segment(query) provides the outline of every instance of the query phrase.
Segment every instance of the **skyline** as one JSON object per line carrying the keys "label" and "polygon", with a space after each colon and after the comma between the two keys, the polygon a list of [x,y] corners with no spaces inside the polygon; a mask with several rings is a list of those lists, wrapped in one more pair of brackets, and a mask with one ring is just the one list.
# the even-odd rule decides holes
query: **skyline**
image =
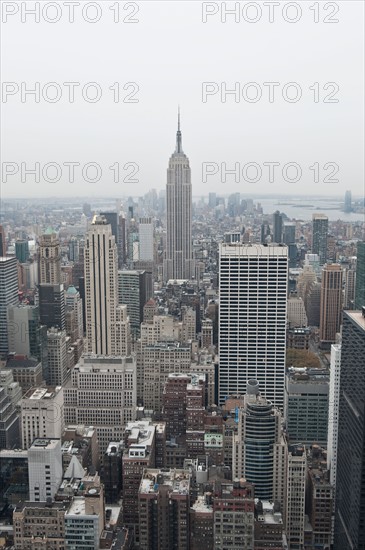
{"label": "skyline", "polygon": [[[228,193],[236,191],[248,192],[254,186],[257,194],[286,193],[293,187],[278,174],[271,184],[265,167],[260,182],[250,184],[241,177],[238,183],[231,175],[224,184],[220,173],[209,176],[204,183],[202,163],[226,164],[229,169],[235,164],[256,163],[263,168],[265,163],[298,163],[304,172],[295,187],[315,193],[320,185],[322,194],[328,194],[335,190],[342,195],[349,187],[355,195],[364,195],[363,149],[363,94],[361,32],[363,3],[353,1],[340,4],[339,22],[334,24],[313,23],[312,13],[303,7],[302,19],[292,26],[278,17],[272,24],[263,17],[257,24],[235,23],[230,19],[224,24],[216,16],[202,22],[202,4],[190,2],[163,3],[159,14],[154,3],[139,2],[138,24],[116,26],[106,15],[97,25],[100,41],[93,41],[93,26],[76,20],[72,27],[64,19],[53,25],[40,21],[36,28],[30,17],[24,25],[18,17],[9,17],[3,28],[3,43],[9,47],[3,63],[3,81],[13,83],[18,92],[10,94],[11,84],[1,105],[5,141],[2,146],[3,162],[34,164],[77,162],[82,166],[89,162],[99,163],[103,170],[103,177],[94,185],[76,176],[78,195],[98,194],[101,186],[107,195],[130,194],[132,188],[142,194],[151,188],[163,188],[166,168],[166,151],[170,151],[177,104],[181,104],[182,124],[191,164],[193,195],[200,195],[210,190],[218,193],[223,184]],[[22,183],[17,173],[2,184],[1,195],[15,197],[30,196],[71,195],[75,186],[63,175],[56,184],[42,180],[36,185],[30,176]],[[332,171],[320,173],[320,184],[313,183],[313,171],[308,168],[318,162],[322,169],[328,162],[340,166],[338,183],[322,182]],[[135,163],[139,168],[135,184],[121,181],[133,171],[132,165],[115,184],[110,168],[118,162],[121,167]],[[82,90],[90,82],[96,82],[102,91],[101,100],[93,104],[83,99]],[[30,94],[21,100],[21,82],[30,90],[38,82],[42,92],[38,104]],[[55,93],[54,87],[43,94],[44,86],[54,81],[61,89],[61,99],[54,103],[43,99]],[[69,103],[67,82],[76,82],[74,103]],[[293,95],[299,88],[302,96],[299,102],[290,102]],[[257,90],[262,96],[258,102],[249,102]],[[189,40],[176,40],[176,36],[184,36],[189,28]],[[77,46],[84,41],[88,46],[87,54]],[[127,94],[133,94],[137,102],[124,101]],[[239,98],[229,93],[238,84]],[[114,103],[115,93],[123,94],[120,102]],[[277,93],[273,102],[269,100],[270,89]],[[177,45],[166,49],[166,42]]]}

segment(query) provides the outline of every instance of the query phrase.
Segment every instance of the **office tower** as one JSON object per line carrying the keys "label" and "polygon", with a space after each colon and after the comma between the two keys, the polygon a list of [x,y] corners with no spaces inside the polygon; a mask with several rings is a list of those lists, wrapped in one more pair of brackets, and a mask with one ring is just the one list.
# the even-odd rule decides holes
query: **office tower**
{"label": "office tower", "polygon": [[285,387],[284,416],[286,420],[286,427],[290,443],[302,443],[307,445],[311,445],[315,442],[323,445],[327,444],[328,422],[329,392],[329,373],[327,370],[315,369],[297,369],[290,367],[287,371],[285,379]]}
{"label": "office tower", "polygon": [[6,238],[5,231],[2,225],[0,225],[0,258],[2,257],[6,257],[7,249],[6,242]]}
{"label": "office tower", "polygon": [[70,261],[74,262],[78,262],[79,260],[79,249],[80,251],[79,241],[77,237],[71,237],[70,241],[69,242],[69,251],[68,256]]}
{"label": "office tower", "polygon": [[196,311],[192,307],[186,306],[182,306],[182,329],[181,340],[186,343],[191,341],[196,340]]}
{"label": "office tower", "polygon": [[112,235],[114,236],[117,247],[118,249],[119,231],[118,226],[119,218],[118,220],[119,217],[117,212],[100,212],[100,216],[106,219],[106,223],[111,225]]}
{"label": "office tower", "polygon": [[0,450],[0,472],[1,476],[0,491],[0,501],[2,502],[2,506],[5,507],[18,504],[20,500],[25,500],[29,499],[28,459],[28,455],[27,451],[17,449],[15,450],[9,450],[4,448]]}
{"label": "office tower", "polygon": [[254,533],[255,539],[254,548],[262,550],[269,548],[285,549],[286,539],[284,528],[283,513],[284,512],[279,510],[277,504],[267,501],[257,501],[255,504],[255,522]]}
{"label": "office tower", "polygon": [[40,324],[39,310],[39,306],[22,304],[8,306],[7,314],[8,324],[8,348],[10,353],[14,352],[17,354],[24,355],[42,360],[42,354],[47,345],[47,341],[46,334],[47,330],[45,326]]}
{"label": "office tower", "polygon": [[0,449],[11,449],[18,446],[20,441],[19,432],[19,416],[14,405],[13,404],[10,397],[7,393],[6,388],[0,386]]}
{"label": "office tower", "polygon": [[14,257],[10,258],[0,257],[0,356],[8,354],[8,333],[7,312],[8,306],[15,305],[18,303],[18,282],[17,259]]}
{"label": "office tower", "polygon": [[328,217],[323,214],[312,214],[312,253],[318,254],[319,258],[320,265],[325,265],[327,258],[327,246],[328,224]]}
{"label": "office tower", "polygon": [[157,315],[158,310],[156,302],[152,298],[146,302],[143,308],[143,322],[145,323],[152,324],[153,322],[154,316]]}
{"label": "office tower", "polygon": [[100,482],[96,481],[88,487],[82,496],[75,496],[72,500],[68,510],[65,514],[65,548],[75,550],[80,548],[91,550],[100,548],[101,541],[100,541],[105,521],[104,490]]}
{"label": "office tower", "polygon": [[289,245],[295,243],[296,225],[295,223],[285,223],[283,227],[283,242],[287,245]]}
{"label": "office tower", "polygon": [[293,295],[288,298],[287,311],[288,319],[290,328],[299,327],[306,327],[308,323],[305,307],[302,298],[294,295]]}
{"label": "office tower", "polygon": [[56,328],[52,328],[47,331],[48,368],[48,377],[46,381],[49,386],[62,386],[66,381],[69,376],[67,353],[67,342],[66,331],[62,331]]}
{"label": "office tower", "polygon": [[[186,434],[187,438],[193,439],[193,434],[200,430],[204,437],[204,424],[206,381],[205,375],[198,375],[194,373],[183,374],[175,373],[169,375],[164,388],[162,400],[162,417],[166,425],[166,435],[167,439],[176,438]],[[189,458],[193,458],[187,444]],[[191,448],[196,444],[192,443]]]}
{"label": "office tower", "polygon": [[233,438],[233,477],[244,478],[255,485],[255,496],[260,499],[267,500],[278,500],[282,506],[284,502],[284,474],[286,458],[286,443],[281,432],[281,423],[282,419],[280,411],[273,407],[272,403],[259,393],[259,385],[257,380],[247,380],[247,392],[244,398],[244,408],[238,409],[238,428],[237,433]]}
{"label": "office tower", "polygon": [[63,472],[62,466],[61,445],[60,439],[42,438],[36,438],[28,450],[29,493],[29,500],[35,502],[46,502],[48,497],[53,499],[61,483]]}
{"label": "office tower", "polygon": [[127,305],[119,305],[116,309],[116,328],[115,326],[116,343],[115,354],[123,356],[129,356],[131,352],[131,330],[129,318],[127,314]]}
{"label": "office tower", "polygon": [[107,503],[118,503],[121,494],[122,486],[122,466],[123,446],[122,442],[110,442],[110,443],[105,453],[103,461],[103,469],[102,480],[105,492],[105,499]]}
{"label": "office tower", "polygon": [[213,345],[213,323],[211,319],[205,319],[202,321],[201,342],[201,347],[210,350]]}
{"label": "office tower", "polygon": [[188,157],[184,153],[182,149],[182,135],[180,129],[180,114],[178,120],[178,128],[176,138],[176,146],[175,151],[170,158],[167,173],[167,183],[166,190],[167,212],[166,255],[164,262],[164,280],[177,279],[191,279],[195,273],[192,251],[192,196],[191,173]]}
{"label": "office tower", "polygon": [[36,438],[42,438],[61,439],[64,428],[64,414],[63,409],[64,405],[63,392],[62,386],[52,387],[33,388],[29,390],[25,394],[21,400],[20,407],[21,429],[22,447],[27,450]]}
{"label": "office tower", "polygon": [[28,240],[20,240],[20,239],[15,242],[15,255],[17,259],[20,263],[26,263],[29,257],[29,247]]}
{"label": "office tower", "polygon": [[217,550],[233,550],[237,548],[244,550],[251,550],[254,546],[254,528],[255,502],[254,498],[256,490],[252,484],[242,479],[240,481],[236,480],[231,484],[221,484],[221,488],[213,500],[214,526],[214,548]]}
{"label": "office tower", "polygon": [[351,212],[352,212],[352,197],[351,190],[350,192],[349,190],[345,192],[344,201],[344,212],[348,213]]}
{"label": "office tower", "polygon": [[146,303],[152,296],[152,279],[151,274],[145,271],[129,270],[118,271],[118,290],[119,304],[123,304],[127,305],[127,311],[130,321],[132,333],[136,336],[140,334],[140,325],[143,321],[143,308]]}
{"label": "office tower", "polygon": [[340,331],[342,312],[342,298],[343,276],[343,271],[341,265],[337,264],[326,264],[322,271],[322,281],[321,290],[320,313],[319,338],[321,342],[321,346],[327,346],[336,342],[336,334]]}
{"label": "office tower", "polygon": [[118,269],[122,268],[127,262],[127,252],[126,248],[127,236],[127,230],[125,214],[121,212],[118,218]]}
{"label": "office tower", "polygon": [[310,339],[311,335],[311,331],[310,327],[303,327],[299,328],[289,328],[287,332],[287,349],[295,349],[308,350],[309,348]]}
{"label": "office tower", "polygon": [[14,537],[14,550],[33,550],[38,547],[38,540],[44,549],[51,548],[55,550],[61,550],[64,546],[65,542],[64,533],[64,517],[68,506],[68,502],[28,502],[27,501],[17,503],[13,513]]}
{"label": "office tower", "polygon": [[346,270],[345,275],[344,303],[344,309],[353,309],[355,297],[356,270],[352,267]]}
{"label": "office tower", "polygon": [[38,285],[38,303],[39,307],[40,323],[48,328],[56,327],[61,330],[65,330],[65,293],[63,284],[55,284],[48,283]]}
{"label": "office tower", "polygon": [[330,480],[333,486],[336,487],[337,457],[338,441],[339,404],[340,396],[340,383],[341,361],[341,344],[332,344],[331,349],[330,380],[329,397],[328,426],[327,457],[327,467],[330,472]]}
{"label": "office tower", "polygon": [[51,284],[55,285],[61,283],[61,251],[59,239],[58,240],[57,234],[50,230],[40,237],[39,246],[39,284]]}
{"label": "office tower", "polygon": [[298,296],[302,298],[307,311],[307,303],[308,295],[312,287],[317,281],[317,277],[315,271],[311,265],[304,265],[303,269],[299,276],[297,280],[297,288]]}
{"label": "office tower", "polygon": [[279,407],[283,407],[285,367],[287,294],[288,276],[287,246],[239,244],[229,245],[221,244],[219,264],[220,309],[219,316],[219,403],[223,403],[230,394],[245,394],[247,379],[254,378],[259,381],[263,395]]}
{"label": "office tower", "polygon": [[17,406],[23,394],[22,390],[18,382],[14,381],[14,377],[11,370],[4,368],[0,368],[0,387],[4,387],[6,395],[10,398],[13,407]]}
{"label": "office tower", "polygon": [[213,509],[210,496],[206,492],[202,495],[198,495],[197,498],[190,508],[190,519],[189,517],[190,525],[190,550],[200,550],[203,548],[206,550],[214,550],[214,532]]}
{"label": "office tower", "polygon": [[6,365],[4,369],[11,371],[15,382],[18,382],[24,393],[32,387],[36,387],[42,385],[44,378],[43,380],[42,364],[36,359],[28,358],[23,355],[10,354],[8,358]]}
{"label": "office tower", "polygon": [[97,433],[101,456],[105,453],[110,441],[121,441],[124,427],[129,421],[134,420],[136,412],[136,370],[135,359],[131,356],[127,357],[115,356],[98,356],[90,354],[82,356],[79,362],[71,372],[71,379],[64,385],[64,405],[65,423],[75,425],[82,424],[95,426]]}
{"label": "office tower", "polygon": [[161,550],[169,550],[173,548],[177,550],[186,550],[189,546],[190,475],[189,470],[168,470],[146,469],[143,473],[138,494],[139,520],[139,550],[153,550],[157,548]]}
{"label": "office tower", "polygon": [[217,203],[217,197],[216,193],[210,192],[208,196],[208,204],[211,209],[216,207]]}
{"label": "office tower", "polygon": [[337,243],[336,239],[334,235],[328,235],[327,238],[327,259],[328,263],[331,263],[336,261],[336,256],[337,248],[336,250]]}
{"label": "office tower", "polygon": [[[132,211],[131,217],[127,226],[127,258],[129,267],[133,266],[135,261],[136,263],[139,258],[139,236],[138,229],[136,221],[133,217],[133,213]],[[132,210],[133,211],[133,207],[130,207]]]}
{"label": "office tower", "polygon": [[331,548],[333,535],[334,503],[334,487],[329,478],[329,471],[325,468],[327,452],[318,445],[313,445],[307,455],[307,460],[308,468],[307,472],[306,503],[307,511],[312,531],[312,548]]}
{"label": "office tower", "polygon": [[145,408],[157,412],[161,411],[162,405],[162,399],[164,387],[169,374],[172,373],[186,373],[190,371],[191,363],[191,349],[190,345],[181,345],[176,342],[162,342],[145,346],[142,353],[142,359],[144,371],[144,391],[143,395]]}
{"label": "office tower", "polygon": [[271,231],[268,222],[264,222],[261,226],[261,244],[266,244],[271,241]]}
{"label": "office tower", "polygon": [[292,549],[304,549],[305,509],[306,483],[307,465],[305,447],[302,445],[295,446],[289,446],[287,461],[287,483],[286,506],[286,527],[288,547]]}
{"label": "office tower", "polygon": [[279,211],[276,211],[273,215],[273,242],[278,244],[283,242],[283,218]]}
{"label": "office tower", "polygon": [[308,326],[312,326],[319,327],[320,323],[320,315],[321,293],[321,283],[317,282],[311,286],[307,298],[307,306],[306,310],[308,319]]}
{"label": "office tower", "polygon": [[361,309],[365,304],[365,241],[359,241],[357,244],[357,252],[356,275],[356,279],[355,300],[354,309]]}
{"label": "office tower", "polygon": [[139,521],[140,517],[138,501],[138,494],[141,481],[142,475],[146,468],[155,468],[156,436],[156,427],[148,421],[140,421],[127,423],[124,434],[124,450],[122,462],[123,476],[123,524],[134,529],[137,545],[139,540]]}
{"label": "office tower", "polygon": [[76,338],[83,338],[83,321],[82,302],[80,294],[74,286],[70,285],[67,290],[65,294],[65,299],[66,313],[72,310],[75,314],[75,318]]}
{"label": "office tower", "polygon": [[365,502],[365,410],[364,405],[365,383],[365,371],[362,360],[365,356],[365,308],[360,311],[344,311],[342,336],[339,413],[337,457],[336,492],[335,542],[334,546],[335,550],[341,550],[345,548],[365,549],[365,516],[364,512]]}
{"label": "office tower", "polygon": [[115,353],[115,312],[118,301],[117,274],[117,248],[110,224],[107,224],[105,218],[99,216],[95,216],[86,237],[85,250],[85,296],[87,351],[101,355],[110,355]]}
{"label": "office tower", "polygon": [[154,229],[153,222],[151,217],[144,217],[139,219],[139,261],[154,261]]}

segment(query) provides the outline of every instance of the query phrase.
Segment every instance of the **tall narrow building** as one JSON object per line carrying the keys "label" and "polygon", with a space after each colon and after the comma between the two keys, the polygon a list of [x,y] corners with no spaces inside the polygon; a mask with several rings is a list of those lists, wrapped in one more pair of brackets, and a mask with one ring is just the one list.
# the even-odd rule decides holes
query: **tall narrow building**
{"label": "tall narrow building", "polygon": [[85,275],[85,305],[86,321],[87,351],[100,355],[113,355],[115,351],[115,322],[116,308],[118,304],[117,246],[112,231],[111,225],[107,223],[105,218],[101,216],[95,216],[86,237],[84,265]]}
{"label": "tall narrow building", "polygon": [[330,348],[330,345],[336,341],[336,334],[340,331],[342,312],[342,301],[343,271],[341,265],[337,264],[326,264],[323,269],[322,274],[321,299],[320,302],[320,318],[319,337],[322,347],[326,347]]}
{"label": "tall narrow building", "polygon": [[8,331],[9,329],[7,319],[7,310],[8,306],[15,306],[18,302],[18,282],[17,259],[14,257],[0,257],[0,355],[5,355],[9,352],[8,345]]}
{"label": "tall narrow building", "polygon": [[235,243],[231,244],[220,244],[219,275],[220,310],[219,318],[219,403],[223,403],[230,394],[245,393],[247,380],[254,379],[259,381],[262,394],[276,406],[282,409],[284,399],[285,371],[286,327],[288,272],[288,250],[286,246]]}
{"label": "tall narrow building", "polygon": [[325,265],[327,258],[327,249],[328,227],[328,217],[323,214],[315,213],[312,217],[312,251],[314,254],[318,254],[320,263],[320,265]]}
{"label": "tall narrow building", "polygon": [[167,173],[166,202],[167,202],[167,239],[166,254],[164,262],[164,279],[190,279],[194,274],[194,264],[192,252],[192,196],[191,173],[188,158],[182,150],[182,136],[180,128],[180,114],[178,117],[178,128],[176,138],[176,146],[175,151],[170,158]]}
{"label": "tall narrow building", "polygon": [[61,252],[60,243],[56,234],[50,228],[45,234],[41,236],[39,244],[39,283],[43,284],[47,283],[55,285],[61,283]]}
{"label": "tall narrow building", "polygon": [[337,448],[335,538],[334,550],[348,549],[359,550],[365,550],[365,409],[364,405],[365,385],[365,370],[364,366],[365,348],[365,307],[360,311],[344,311],[341,352]]}
{"label": "tall narrow building", "polygon": [[357,244],[357,252],[356,275],[355,300],[354,309],[361,309],[365,304],[365,241],[359,241]]}

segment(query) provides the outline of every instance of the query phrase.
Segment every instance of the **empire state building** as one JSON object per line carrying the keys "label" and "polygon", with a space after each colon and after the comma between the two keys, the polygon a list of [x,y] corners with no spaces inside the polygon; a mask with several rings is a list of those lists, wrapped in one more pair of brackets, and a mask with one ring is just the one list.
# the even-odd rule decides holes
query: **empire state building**
{"label": "empire state building", "polygon": [[182,150],[182,136],[180,128],[180,113],[178,116],[178,128],[176,136],[176,146],[175,151],[170,158],[167,173],[166,200],[167,206],[167,241],[166,254],[164,262],[164,279],[191,279],[194,275],[195,270],[192,252],[192,197],[191,174],[188,158]]}

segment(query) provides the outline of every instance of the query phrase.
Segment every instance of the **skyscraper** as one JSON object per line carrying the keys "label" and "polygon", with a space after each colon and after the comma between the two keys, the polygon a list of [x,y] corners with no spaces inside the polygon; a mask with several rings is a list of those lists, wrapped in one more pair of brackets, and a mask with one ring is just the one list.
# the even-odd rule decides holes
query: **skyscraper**
{"label": "skyscraper", "polygon": [[283,507],[284,504],[284,491],[285,487],[283,482],[286,460],[287,445],[281,430],[282,417],[280,411],[273,407],[272,403],[259,393],[259,385],[257,381],[252,379],[247,381],[247,392],[244,398],[244,408],[239,408],[237,434],[234,435],[232,448],[233,478],[242,477],[255,485],[255,497],[265,500],[278,500]]}
{"label": "skyscraper", "polygon": [[14,257],[10,258],[0,257],[0,355],[8,353],[8,335],[7,312],[8,305],[16,305],[18,302],[18,282],[17,259]]}
{"label": "skyscraper", "polygon": [[327,346],[335,342],[336,338],[336,333],[340,331],[342,307],[342,290],[343,272],[342,267],[338,264],[326,264],[323,269],[322,274],[321,299],[320,302],[320,325],[319,336],[322,346]]}
{"label": "skyscraper", "polygon": [[28,240],[17,240],[15,243],[15,253],[16,257],[20,263],[24,263],[28,260],[29,256],[29,245]]}
{"label": "skyscraper", "polygon": [[352,195],[350,190],[348,190],[345,192],[344,201],[344,212],[348,213],[351,212],[352,212]]}
{"label": "skyscraper", "polygon": [[41,236],[39,244],[39,283],[42,284],[44,283],[57,284],[61,283],[61,252],[59,240],[56,234],[51,229]]}
{"label": "skyscraper", "polygon": [[101,216],[95,216],[86,237],[84,266],[85,270],[85,301],[87,348],[89,352],[101,355],[110,355],[115,353],[115,314],[118,303],[117,272],[117,248],[110,224],[107,224],[105,218]]}
{"label": "skyscraper", "polygon": [[164,279],[190,279],[194,274],[194,265],[192,253],[192,197],[191,174],[188,157],[184,153],[182,149],[182,135],[180,129],[180,114],[178,120],[178,128],[176,138],[176,146],[175,151],[170,158],[167,173],[167,185],[166,189],[167,211],[167,237],[166,256],[164,262]]}
{"label": "skyscraper", "polygon": [[6,255],[7,248],[6,243],[6,238],[5,231],[2,225],[0,225],[0,257],[5,257]]}
{"label": "skyscraper", "polygon": [[359,241],[357,244],[357,252],[356,275],[355,300],[354,309],[361,309],[365,304],[365,241]]}
{"label": "skyscraper", "polygon": [[280,215],[280,211],[276,211],[273,215],[273,242],[276,243],[282,243],[283,239],[283,219],[281,213]]}
{"label": "skyscraper", "polygon": [[259,381],[262,394],[276,406],[283,407],[284,393],[286,334],[287,293],[288,275],[288,252],[286,246],[233,243],[220,245],[219,275],[220,287],[219,344],[219,402],[223,403],[230,394],[245,393],[247,380],[253,378]]}
{"label": "skyscraper", "polygon": [[154,231],[153,222],[151,217],[145,217],[139,219],[139,261],[154,261]]}
{"label": "skyscraper", "polygon": [[323,214],[317,213],[319,214],[313,214],[312,219],[312,253],[319,255],[320,265],[325,265],[327,258],[327,246],[328,224],[328,217]]}
{"label": "skyscraper", "polygon": [[364,550],[365,546],[365,411],[364,403],[365,387],[365,370],[363,362],[365,355],[365,308],[361,311],[344,311],[341,356],[340,387],[338,425],[336,489],[335,550],[351,549]]}

